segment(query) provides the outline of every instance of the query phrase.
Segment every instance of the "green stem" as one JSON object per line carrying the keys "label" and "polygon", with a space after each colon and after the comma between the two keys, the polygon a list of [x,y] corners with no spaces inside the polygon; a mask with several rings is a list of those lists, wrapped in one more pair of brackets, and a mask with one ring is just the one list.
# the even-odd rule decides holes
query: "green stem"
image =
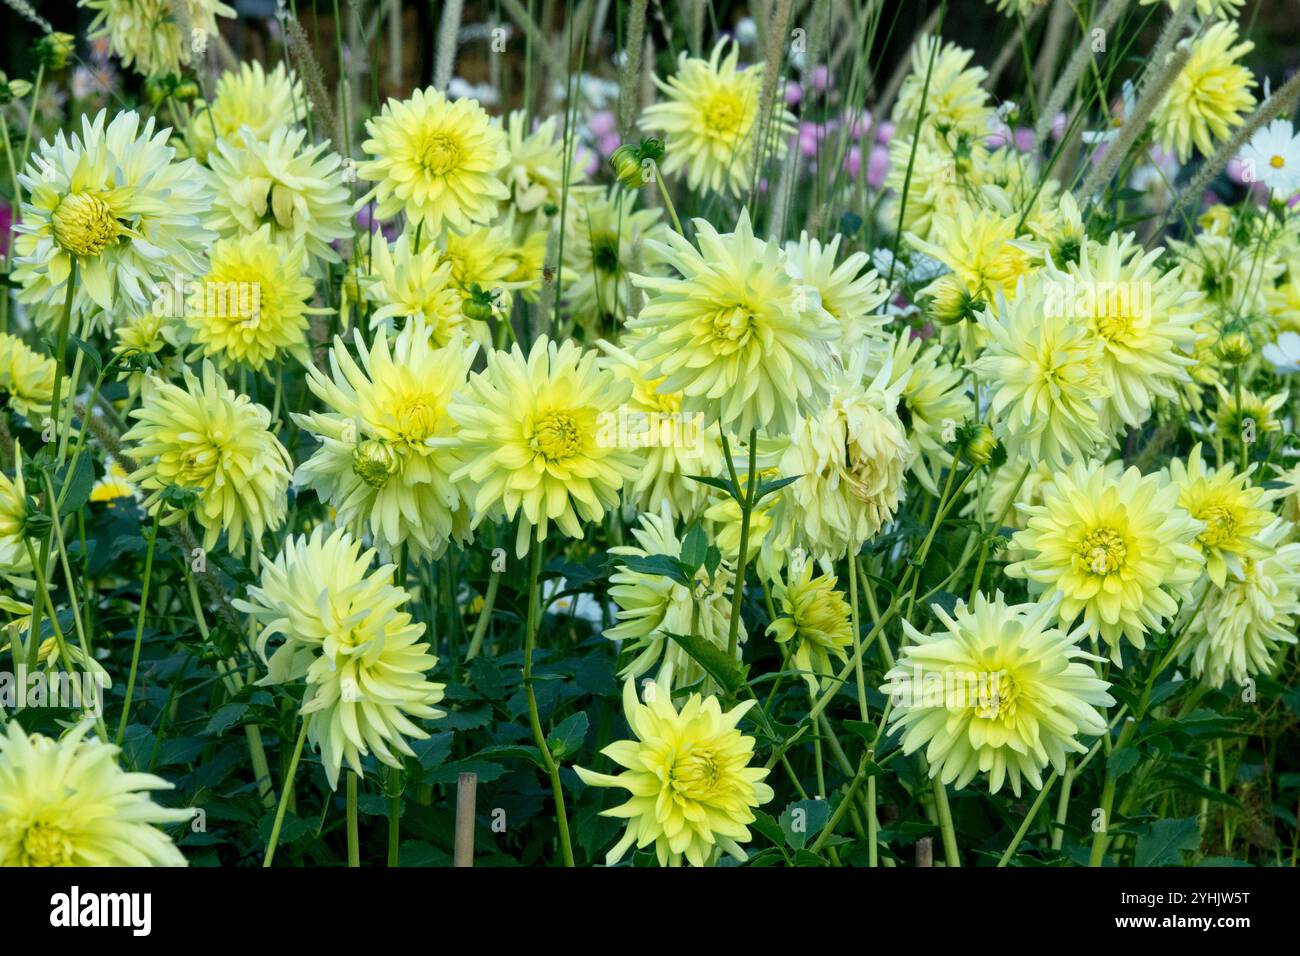
{"label": "green stem", "polygon": [[263,868],[271,867],[280,835],[298,765],[307,735],[309,719],[303,716],[301,727],[282,788],[276,815],[264,857]]}
{"label": "green stem", "polygon": [[390,767],[388,773],[388,828],[387,867],[394,868],[400,866],[400,822],[402,794],[401,789],[400,770]]}
{"label": "green stem", "polygon": [[933,780],[933,786],[936,808],[938,813],[947,865],[954,868],[961,866],[960,857],[951,812],[946,793],[946,788],[940,777],[936,775]]}
{"label": "green stem", "polygon": [[668,212],[674,227],[680,236],[685,234],[672,200],[668,192],[658,165],[654,161],[650,160],[654,177],[658,190]]}
{"label": "green stem", "polygon": [[[747,477],[747,488],[740,502],[742,513],[742,522],[735,581],[733,587],[733,599],[727,649],[728,658],[735,658],[741,616],[745,575],[747,569],[750,526],[756,487],[756,460],[757,430],[755,426],[749,433],[749,471]],[[734,492],[739,497],[741,493],[740,484],[725,431],[720,429],[723,447]]]}
{"label": "green stem", "polygon": [[998,862],[997,867],[1005,867],[1014,854],[1023,839],[1046,797],[1058,778],[1058,773],[1054,771],[1039,792],[1036,798],[1027,812],[1020,826],[1016,832],[1010,844]]}
{"label": "green stem", "polygon": [[466,662],[472,661],[480,652],[487,630],[494,607],[501,576],[500,572],[493,571],[489,580],[483,606],[476,624],[465,658]]}
{"label": "green stem", "polygon": [[156,517],[151,526],[148,537],[145,566],[143,575],[141,595],[131,663],[125,694],[122,714],[115,740],[119,748],[123,743],[133,696],[141,648],[143,631],[146,617],[154,554],[159,522]]}
{"label": "green stem", "polygon": [[358,778],[354,771],[349,770],[347,774],[346,795],[348,867],[360,867],[359,848],[358,807],[357,801],[358,787]]}
{"label": "green stem", "polygon": [[523,668],[523,682],[527,698],[530,726],[544,766],[550,780],[556,809],[556,819],[564,865],[571,868],[575,865],[569,830],[564,796],[559,771],[541,725],[533,683],[533,658],[541,617],[539,581],[543,558],[543,542],[533,541],[529,577],[529,599],[525,635],[525,648]]}

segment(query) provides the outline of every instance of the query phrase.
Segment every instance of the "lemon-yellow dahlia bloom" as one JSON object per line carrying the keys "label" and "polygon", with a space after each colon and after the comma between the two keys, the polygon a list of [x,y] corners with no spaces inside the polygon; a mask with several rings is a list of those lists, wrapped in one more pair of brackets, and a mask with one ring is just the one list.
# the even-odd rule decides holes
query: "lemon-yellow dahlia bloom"
{"label": "lemon-yellow dahlia bloom", "polygon": [[1191,45],[1191,55],[1153,112],[1156,139],[1164,150],[1175,153],[1180,162],[1187,162],[1194,147],[1206,158],[1213,156],[1216,142],[1228,139],[1234,128],[1241,125],[1255,104],[1252,88],[1257,85],[1250,70],[1239,63],[1239,59],[1255,47],[1252,41],[1238,42],[1238,25],[1230,20],[1221,20],[1209,26],[1198,38],[1182,41]]}
{"label": "lemon-yellow dahlia bloom", "polygon": [[370,271],[360,281],[365,297],[376,307],[369,318],[372,328],[391,322],[394,327],[403,328],[413,320],[422,319],[433,344],[440,347],[449,344],[457,335],[471,332],[471,323],[462,310],[462,293],[452,276],[452,264],[432,242],[422,242],[417,250],[412,232],[405,231],[390,245],[381,233],[376,233],[370,246]]}
{"label": "lemon-yellow dahlia bloom", "polygon": [[1188,454],[1186,462],[1174,457],[1169,463],[1169,476],[1178,491],[1178,503],[1195,519],[1204,524],[1204,529],[1196,536],[1195,543],[1205,556],[1207,574],[1216,585],[1224,588],[1229,572],[1239,577],[1244,573],[1242,559],[1264,557],[1269,551],[1256,538],[1273,520],[1267,491],[1251,483],[1252,467],[1246,474],[1237,474],[1232,462],[1216,469],[1203,462],[1199,443]]}
{"label": "lemon-yellow dahlia bloom", "polygon": [[598,773],[576,766],[575,770],[586,785],[627,789],[632,797],[624,804],[602,811],[602,815],[628,819],[624,835],[606,856],[606,863],[613,866],[634,844],[638,849],[653,845],[660,866],[709,865],[724,851],[742,862],[747,858],[740,844],[751,839],[748,825],[754,821],[753,809],[773,799],[775,793],[764,781],[770,771],[751,765],[755,742],[737,729],[738,722],[756,701],[747,701],[724,713],[716,697],[692,694],[679,710],[673,705],[670,685],[647,683],[645,704],[638,701],[633,680],[627,680],[623,692],[624,715],[635,739],[614,742],[600,752],[625,769],[616,776]]}
{"label": "lemon-yellow dahlia bloom", "polygon": [[237,149],[245,147],[250,140],[269,141],[276,131],[289,127],[304,119],[311,105],[305,94],[301,80],[280,62],[268,73],[259,61],[242,61],[237,70],[224,71],[216,82],[215,95],[209,105],[197,105],[186,131],[186,144],[192,156],[205,164],[219,140]]}
{"label": "lemon-yellow dahlia bloom", "polygon": [[57,365],[52,357],[36,352],[17,336],[0,331],[0,395],[4,396],[6,408],[24,416],[33,424],[40,425],[42,416],[49,414]]}
{"label": "lemon-yellow dahlia bloom", "polygon": [[911,50],[911,69],[900,89],[890,118],[897,129],[908,137],[913,135],[924,98],[925,116],[922,126],[923,135],[944,130],[982,139],[988,132],[993,113],[988,103],[989,95],[983,86],[988,72],[982,67],[969,65],[973,51],[928,35],[918,40]]}
{"label": "lemon-yellow dahlia bloom", "polygon": [[[107,37],[114,53],[122,59],[124,65],[148,77],[182,73],[181,67],[190,65],[195,57],[218,32],[217,17],[234,18],[235,10],[218,0],[81,0],[80,6],[96,11],[88,32],[89,39]],[[199,46],[198,37],[203,37],[203,47]]]}
{"label": "lemon-yellow dahlia bloom", "polygon": [[837,588],[837,578],[830,574],[813,575],[813,560],[803,560],[799,569],[789,568],[786,577],[775,582],[772,596],[778,616],[768,627],[767,633],[779,643],[793,647],[791,663],[803,676],[811,692],[816,694],[823,685],[828,686],[836,670],[832,656],[842,664],[847,662],[847,650],[853,643],[851,607]]}

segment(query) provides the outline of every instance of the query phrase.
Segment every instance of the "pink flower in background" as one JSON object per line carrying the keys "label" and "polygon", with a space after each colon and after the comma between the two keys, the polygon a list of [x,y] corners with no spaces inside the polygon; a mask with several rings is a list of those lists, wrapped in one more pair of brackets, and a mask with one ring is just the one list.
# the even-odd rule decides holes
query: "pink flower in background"
{"label": "pink flower in background", "polygon": [[1015,129],[1014,140],[1017,149],[1022,152],[1031,152],[1034,147],[1034,137],[1033,130],[1025,127],[1019,127]]}
{"label": "pink flower in background", "polygon": [[602,110],[591,115],[588,125],[593,136],[600,138],[616,133],[616,119],[613,112],[608,110]]}
{"label": "pink flower in background", "polygon": [[889,168],[889,156],[888,149],[882,145],[875,145],[872,150],[868,160],[867,173],[867,181],[870,186],[877,189],[882,187]]}
{"label": "pink flower in background", "polygon": [[829,83],[829,69],[824,65],[819,65],[814,68],[810,77],[810,83],[811,87],[819,92],[823,92],[828,89]]}
{"label": "pink flower in background", "polygon": [[864,111],[862,115],[852,118],[847,124],[850,137],[856,140],[863,138],[871,129],[873,121],[872,114],[868,111]]}
{"label": "pink flower in background", "polygon": [[1054,118],[1051,127],[1051,136],[1053,140],[1058,141],[1064,136],[1066,125],[1066,114],[1060,111]]}
{"label": "pink flower in background", "polygon": [[801,85],[795,82],[791,82],[786,85],[784,93],[784,98],[787,105],[797,105],[803,100],[803,91]]}
{"label": "pink flower in background", "polygon": [[607,157],[611,155],[620,146],[621,142],[620,138],[615,134],[612,133],[598,138],[597,146],[602,156]]}
{"label": "pink flower in background", "polygon": [[8,245],[9,233],[13,220],[12,211],[8,203],[0,199],[0,256],[8,256]]}
{"label": "pink flower in background", "polygon": [[881,143],[886,145],[891,141],[895,131],[895,127],[893,123],[889,121],[883,121],[877,129],[877,140]]}
{"label": "pink flower in background", "polygon": [[856,177],[858,175],[861,165],[861,151],[859,146],[852,146],[847,153],[845,160],[845,165],[851,176]]}

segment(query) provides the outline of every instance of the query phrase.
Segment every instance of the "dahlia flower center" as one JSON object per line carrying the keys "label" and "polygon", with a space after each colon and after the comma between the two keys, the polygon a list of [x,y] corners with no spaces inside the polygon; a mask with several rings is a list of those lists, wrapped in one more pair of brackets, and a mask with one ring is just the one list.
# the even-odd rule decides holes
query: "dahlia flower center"
{"label": "dahlia flower center", "polygon": [[1131,334],[1133,317],[1127,309],[1118,308],[1104,310],[1095,318],[1095,326],[1099,335],[1110,341],[1127,339]]}
{"label": "dahlia flower center", "polygon": [[27,830],[23,837],[20,857],[26,860],[25,865],[33,867],[51,867],[72,865],[73,857],[72,843],[68,835],[62,828],[44,823],[36,823]]}
{"label": "dahlia flower center", "polygon": [[704,115],[705,123],[713,132],[725,135],[733,135],[739,131],[744,115],[744,105],[737,96],[729,92],[714,94],[705,106]]}
{"label": "dahlia flower center", "polygon": [[593,261],[596,268],[602,272],[613,273],[618,272],[619,262],[617,241],[609,239],[602,239],[594,245]]}
{"label": "dahlia flower center", "polygon": [[1213,505],[1194,515],[1199,520],[1205,522],[1206,528],[1197,539],[1207,547],[1216,547],[1231,539],[1235,534],[1237,526],[1237,518],[1231,509],[1220,505]]}
{"label": "dahlia flower center", "polygon": [[980,685],[975,715],[980,718],[990,720],[1007,720],[1015,717],[1019,692],[1017,682],[1003,669],[992,675],[988,681]]}
{"label": "dahlia flower center", "polygon": [[102,199],[89,193],[81,193],[68,196],[61,200],[53,214],[52,221],[54,238],[65,251],[81,257],[96,257],[118,238],[121,227],[108,203]]}
{"label": "dahlia flower center", "polygon": [[745,305],[737,304],[717,310],[712,317],[710,329],[716,350],[721,354],[729,354],[737,351],[745,345],[753,333],[754,315]]}
{"label": "dahlia flower center", "polygon": [[425,395],[408,396],[400,401],[396,409],[397,430],[402,439],[410,443],[417,444],[432,436],[440,419],[438,407]]}
{"label": "dahlia flower center", "polygon": [[712,751],[706,748],[700,748],[675,761],[670,770],[670,779],[673,789],[680,795],[691,800],[706,800],[715,792],[722,772]]}
{"label": "dahlia flower center", "polygon": [[180,456],[176,483],[182,487],[203,487],[212,475],[221,459],[221,436],[212,436],[211,443],[187,448]]}
{"label": "dahlia flower center", "polygon": [[549,461],[562,460],[576,455],[582,447],[582,433],[574,417],[563,411],[549,411],[535,419],[533,434],[530,440],[530,446],[535,453],[539,454]]}
{"label": "dahlia flower center", "polygon": [[430,136],[424,144],[420,154],[420,160],[424,168],[430,173],[437,176],[445,175],[460,164],[461,150],[458,144],[450,137],[440,134]]}
{"label": "dahlia flower center", "polygon": [[1119,571],[1124,567],[1127,559],[1127,546],[1121,533],[1109,527],[1101,527],[1090,532],[1083,538],[1078,553],[1094,574],[1105,575]]}

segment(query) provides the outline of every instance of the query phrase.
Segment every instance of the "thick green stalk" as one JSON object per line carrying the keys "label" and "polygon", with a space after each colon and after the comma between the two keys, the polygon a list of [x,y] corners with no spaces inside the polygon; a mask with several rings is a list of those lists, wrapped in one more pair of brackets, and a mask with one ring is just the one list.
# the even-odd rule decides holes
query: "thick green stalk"
{"label": "thick green stalk", "polygon": [[123,741],[129,717],[138,667],[144,626],[146,618],[154,555],[159,523],[159,518],[155,518],[148,533],[146,558],[142,582],[142,587],[132,657],[125,694],[122,714],[116,737],[116,742],[120,747]]}
{"label": "thick green stalk", "polygon": [[348,867],[360,867],[359,848],[358,805],[358,780],[355,771],[347,771],[346,794],[347,836]]}
{"label": "thick green stalk", "polygon": [[302,724],[283,784],[277,811],[264,857],[263,868],[269,868],[272,864],[280,835],[298,765],[308,730],[308,717],[303,717]]}

